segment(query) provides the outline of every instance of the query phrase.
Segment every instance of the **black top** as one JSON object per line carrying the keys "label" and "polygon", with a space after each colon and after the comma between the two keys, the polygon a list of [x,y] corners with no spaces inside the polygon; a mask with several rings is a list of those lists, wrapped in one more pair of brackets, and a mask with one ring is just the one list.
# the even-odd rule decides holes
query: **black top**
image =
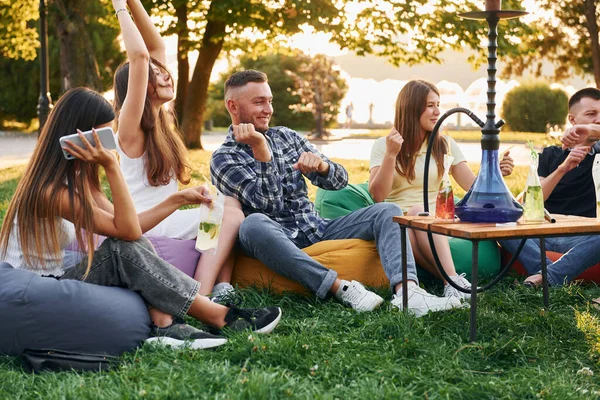
{"label": "black top", "polygon": [[[592,173],[594,155],[587,155],[581,163],[563,176],[551,194],[545,202],[545,207],[550,213],[554,213],[587,217],[596,217],[596,197]],[[568,156],[568,150],[564,152],[560,146],[551,146],[544,149],[540,155],[538,169],[538,175],[541,177],[547,177],[557,169]]]}

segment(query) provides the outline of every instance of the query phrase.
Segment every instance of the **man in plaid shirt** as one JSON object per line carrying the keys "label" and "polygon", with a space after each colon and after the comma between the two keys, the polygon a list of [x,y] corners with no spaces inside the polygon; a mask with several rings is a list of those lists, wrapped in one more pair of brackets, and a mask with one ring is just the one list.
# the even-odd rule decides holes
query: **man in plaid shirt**
{"label": "man in plaid shirt", "polygon": [[[392,304],[402,309],[402,282],[400,240],[400,229],[391,217],[403,214],[399,207],[390,203],[379,203],[332,220],[321,218],[308,198],[304,176],[317,186],[330,190],[340,189],[347,185],[348,177],[344,168],[321,154],[303,137],[287,127],[267,127],[273,112],[271,91],[264,73],[252,70],[234,73],[225,83],[225,103],[233,122],[225,142],[212,156],[211,171],[213,182],[221,192],[239,200],[247,217],[240,227],[240,245],[247,254],[259,260],[276,272],[300,283],[324,299],[330,292],[343,303],[359,311],[371,311],[382,303],[383,299],[356,281],[348,282],[337,278],[337,273],[317,262],[300,249],[320,241],[353,238],[375,241],[393,293]],[[414,258],[409,244],[407,248],[409,309],[419,316],[427,313],[462,306],[458,299],[437,297],[419,288]]]}

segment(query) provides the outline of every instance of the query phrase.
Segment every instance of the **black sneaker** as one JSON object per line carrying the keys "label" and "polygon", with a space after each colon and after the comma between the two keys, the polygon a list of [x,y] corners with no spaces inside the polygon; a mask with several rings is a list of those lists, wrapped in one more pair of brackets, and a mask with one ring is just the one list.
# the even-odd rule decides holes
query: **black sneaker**
{"label": "black sneaker", "polygon": [[146,342],[172,346],[174,348],[181,348],[188,347],[192,349],[206,349],[216,347],[226,343],[227,339],[223,337],[214,335],[191,326],[184,323],[175,322],[172,324],[163,328],[152,325],[150,335]]}
{"label": "black sneaker", "polygon": [[279,323],[282,313],[281,309],[278,307],[270,307],[254,309],[245,309],[239,308],[233,305],[230,305],[230,309],[225,317],[225,321],[226,325],[223,329],[227,328],[237,332],[245,329],[249,329],[257,333],[270,333]]}

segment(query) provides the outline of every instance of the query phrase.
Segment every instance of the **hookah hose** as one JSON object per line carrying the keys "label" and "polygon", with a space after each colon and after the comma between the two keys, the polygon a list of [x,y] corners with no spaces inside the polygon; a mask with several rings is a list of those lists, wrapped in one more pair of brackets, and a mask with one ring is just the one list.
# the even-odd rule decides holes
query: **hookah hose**
{"label": "hookah hose", "polygon": [[[480,119],[471,111],[462,107],[458,107],[449,110],[440,117],[433,129],[430,135],[426,155],[424,169],[423,195],[424,207],[424,212],[429,215],[428,185],[429,169],[432,148],[434,140],[444,120],[453,114],[461,112],[466,114],[479,126],[483,128],[485,123]],[[449,284],[456,289],[464,293],[472,293],[469,289],[461,287],[452,281],[446,272],[442,267],[433,239],[433,234],[427,230],[428,239],[436,265],[440,273]],[[497,276],[493,280],[483,287],[478,287],[477,291],[481,292],[490,288],[496,284],[499,280],[503,278],[515,262],[525,243],[526,239],[522,239],[515,253],[507,264]],[[496,129],[504,125],[504,121],[500,120],[495,125]]]}

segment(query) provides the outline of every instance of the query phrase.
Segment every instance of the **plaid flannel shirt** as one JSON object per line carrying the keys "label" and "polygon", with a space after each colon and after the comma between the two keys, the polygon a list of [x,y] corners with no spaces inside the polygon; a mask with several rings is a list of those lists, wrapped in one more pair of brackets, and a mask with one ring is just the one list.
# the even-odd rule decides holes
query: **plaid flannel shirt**
{"label": "plaid flannel shirt", "polygon": [[321,176],[316,172],[305,175],[313,184],[326,190],[339,190],[347,185],[348,175],[344,167],[331,161],[319,152],[303,137],[287,127],[272,127],[265,134],[272,157],[270,162],[261,162],[254,159],[250,146],[236,142],[230,126],[229,133],[222,145],[213,154],[210,166],[213,184],[224,194],[239,199],[245,214],[262,213],[279,223],[290,238],[296,238],[299,230],[305,233],[312,243],[320,241],[329,220],[323,218],[317,213],[308,197],[307,186],[302,173],[292,167],[302,153],[311,152],[321,157],[330,166],[328,176]]}

